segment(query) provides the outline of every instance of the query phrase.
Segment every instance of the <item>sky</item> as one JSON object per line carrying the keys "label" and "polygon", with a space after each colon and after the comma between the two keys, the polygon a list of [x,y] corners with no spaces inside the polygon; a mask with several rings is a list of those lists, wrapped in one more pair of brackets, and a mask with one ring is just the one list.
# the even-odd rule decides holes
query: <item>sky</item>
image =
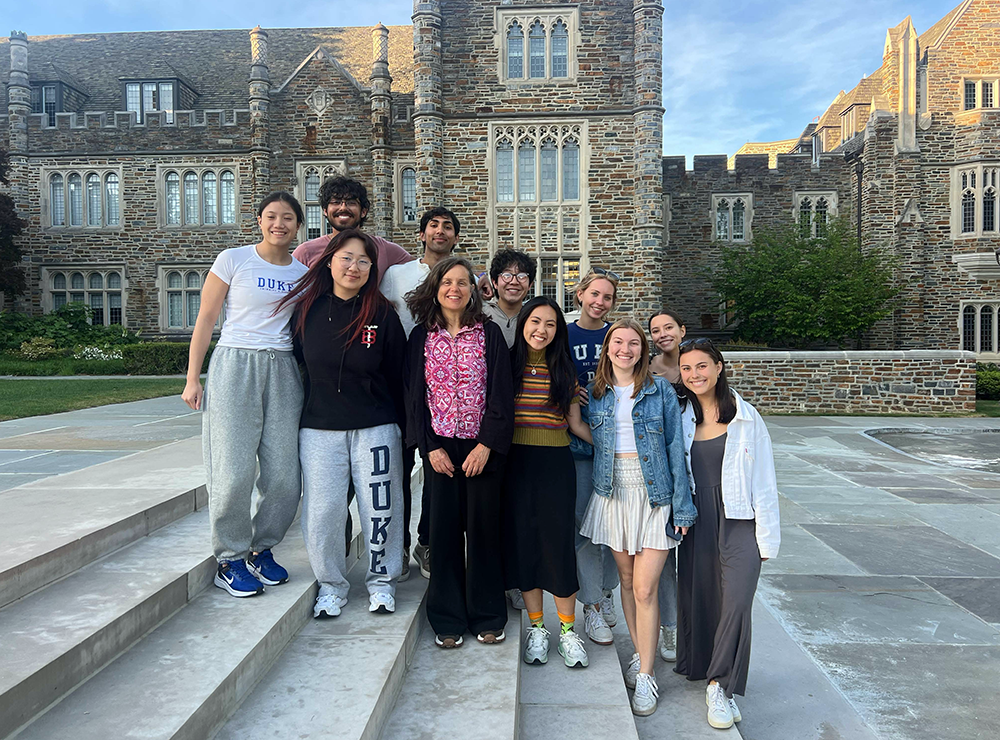
{"label": "sky", "polygon": [[[886,30],[911,15],[918,34],[924,32],[960,1],[840,0],[820,4],[774,0],[702,0],[695,2],[664,0],[664,155],[698,154],[732,154],[747,141],[770,141],[797,137],[810,121],[822,114],[840,90],[848,90],[880,66]],[[271,0],[62,0],[4,1],[3,19],[9,28],[36,35],[132,31],[269,27],[409,25],[412,9],[411,0],[335,0],[276,3]]]}

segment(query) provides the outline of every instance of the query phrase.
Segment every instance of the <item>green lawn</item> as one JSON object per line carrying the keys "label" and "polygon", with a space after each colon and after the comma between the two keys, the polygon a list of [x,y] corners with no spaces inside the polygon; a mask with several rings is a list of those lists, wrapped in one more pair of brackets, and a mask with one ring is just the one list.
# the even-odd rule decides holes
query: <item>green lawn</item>
{"label": "green lawn", "polygon": [[121,378],[117,379],[100,379],[30,380],[8,379],[0,380],[0,421],[37,415],[51,414],[109,404],[126,402],[170,395],[180,395],[186,382],[182,379]]}
{"label": "green lawn", "polygon": [[994,400],[976,400],[976,413],[991,417],[1000,417],[1000,401]]}

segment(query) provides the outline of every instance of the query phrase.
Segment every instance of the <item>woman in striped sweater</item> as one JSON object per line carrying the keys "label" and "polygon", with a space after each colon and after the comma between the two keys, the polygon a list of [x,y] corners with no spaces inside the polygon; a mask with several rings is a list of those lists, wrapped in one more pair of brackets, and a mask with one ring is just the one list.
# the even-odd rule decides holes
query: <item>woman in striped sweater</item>
{"label": "woman in striped sweater", "polygon": [[575,465],[569,449],[569,429],[584,440],[591,441],[590,427],[581,420],[575,367],[570,356],[566,323],[558,304],[546,297],[536,297],[524,305],[519,316],[512,358],[515,399],[515,431],[506,467],[504,490],[504,558],[506,589],[521,589],[531,625],[522,651],[525,663],[547,663],[550,637],[543,620],[543,589],[553,594],[560,622],[559,653],[568,667],[589,665],[582,639],[574,631],[575,600],[578,587],[575,554]]}

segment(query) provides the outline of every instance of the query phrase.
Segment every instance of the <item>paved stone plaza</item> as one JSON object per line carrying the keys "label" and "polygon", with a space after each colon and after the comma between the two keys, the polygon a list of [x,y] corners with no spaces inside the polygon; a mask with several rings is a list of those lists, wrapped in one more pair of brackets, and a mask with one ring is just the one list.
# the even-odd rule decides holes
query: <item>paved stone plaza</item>
{"label": "paved stone plaza", "polygon": [[[174,397],[0,423],[0,552],[6,565],[0,571],[0,628],[10,644],[0,671],[0,716],[9,717],[46,683],[49,664],[68,676],[71,654],[81,679],[103,669],[20,733],[20,737],[45,737],[72,721],[76,737],[132,737],[126,702],[100,704],[108,695],[129,692],[124,678],[151,669],[165,692],[181,666],[204,674],[204,614],[272,614],[278,626],[262,640],[272,651],[242,662],[183,717],[171,719],[178,729],[158,729],[146,708],[142,720],[146,737],[197,737],[198,726],[221,737],[282,737],[281,727],[296,726],[296,736],[318,737],[314,714],[362,737],[513,737],[552,737],[556,727],[610,727],[621,737],[682,739],[742,736],[746,740],[965,740],[1000,737],[1000,720],[993,709],[1000,672],[1000,474],[940,463],[996,462],[991,432],[1000,430],[1000,419],[769,417],[782,503],[781,556],[764,565],[755,614],[752,670],[739,731],[715,732],[706,724],[703,686],[685,682],[659,661],[660,708],[651,718],[632,720],[612,650],[591,646],[591,668],[569,673],[559,664],[522,668],[512,643],[488,655],[474,642],[456,654],[432,649],[420,612],[426,582],[417,577],[401,587],[398,622],[377,622],[359,608],[327,624],[309,620],[312,591],[296,525],[283,546],[295,578],[252,612],[207,585],[210,569],[200,472],[200,419]],[[192,565],[178,603],[122,639],[121,649],[98,661],[82,635],[98,601],[106,613],[138,581],[115,582],[140,550],[115,550],[122,545],[157,553],[157,540],[183,543]],[[283,713],[263,711],[223,724],[238,702],[264,709],[278,696],[295,697]],[[149,657],[167,643],[198,650],[181,662]],[[71,611],[54,615],[43,606],[61,589],[80,592],[58,600]],[[329,667],[319,691],[307,686],[319,664]],[[880,438],[908,446],[908,455],[865,433],[888,429]],[[627,650],[623,621],[616,630],[619,655]],[[168,691],[183,703],[188,686],[172,686]],[[511,638],[518,635],[516,617],[509,623]],[[349,693],[334,689],[338,675]],[[137,510],[146,529],[133,526]],[[70,687],[50,680],[64,694]],[[0,738],[11,729],[0,722]]]}

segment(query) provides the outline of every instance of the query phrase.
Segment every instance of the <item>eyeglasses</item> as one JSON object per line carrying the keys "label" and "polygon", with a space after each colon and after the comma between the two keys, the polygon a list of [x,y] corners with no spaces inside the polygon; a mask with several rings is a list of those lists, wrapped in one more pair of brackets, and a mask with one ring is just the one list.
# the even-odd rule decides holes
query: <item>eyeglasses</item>
{"label": "eyeglasses", "polygon": [[335,198],[328,201],[328,206],[353,208],[360,207],[360,201],[354,198],[346,199],[339,199]]}
{"label": "eyeglasses", "polygon": [[336,258],[344,269],[345,270],[349,269],[355,263],[360,271],[365,272],[369,270],[372,266],[372,262],[368,259],[364,257],[357,258],[353,258],[346,256],[341,256]]}
{"label": "eyeglasses", "polygon": [[623,279],[618,273],[599,267],[592,267],[590,272],[597,275],[608,279],[616,283]]}
{"label": "eyeglasses", "polygon": [[499,276],[500,282],[509,283],[516,279],[519,282],[527,282],[530,277],[528,273],[522,272],[516,274],[509,272],[502,272]]}
{"label": "eyeglasses", "polygon": [[697,338],[685,339],[679,344],[679,348],[684,349],[690,347],[708,347],[714,349],[714,345],[710,338],[703,337],[699,337]]}

